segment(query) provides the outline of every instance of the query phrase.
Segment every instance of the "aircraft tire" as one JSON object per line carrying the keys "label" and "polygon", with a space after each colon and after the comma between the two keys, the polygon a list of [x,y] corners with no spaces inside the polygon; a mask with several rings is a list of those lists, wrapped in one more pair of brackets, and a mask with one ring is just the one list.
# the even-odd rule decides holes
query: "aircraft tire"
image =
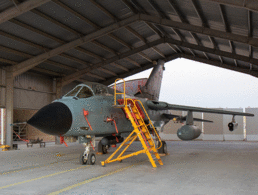
{"label": "aircraft tire", "polygon": [[107,154],[108,152],[107,151],[109,147],[109,145],[102,145],[101,140],[98,144],[98,152],[99,152],[103,154]]}
{"label": "aircraft tire", "polygon": [[94,153],[90,153],[88,158],[87,163],[89,165],[94,165],[96,161],[96,157]]}
{"label": "aircraft tire", "polygon": [[102,152],[103,154],[107,154],[107,145],[102,145]]}
{"label": "aircraft tire", "polygon": [[[167,154],[167,145],[165,141],[162,141],[162,145],[160,149],[158,149],[158,152],[158,153],[163,154]],[[158,148],[160,147],[160,142],[158,145]]]}
{"label": "aircraft tire", "polygon": [[79,161],[81,165],[86,165],[87,163],[88,162],[84,160],[84,151],[80,156]]}

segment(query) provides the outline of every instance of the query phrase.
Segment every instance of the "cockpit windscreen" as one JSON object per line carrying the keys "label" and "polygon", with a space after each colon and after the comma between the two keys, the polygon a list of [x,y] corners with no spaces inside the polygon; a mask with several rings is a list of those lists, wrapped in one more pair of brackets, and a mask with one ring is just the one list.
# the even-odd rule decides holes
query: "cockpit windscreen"
{"label": "cockpit windscreen", "polygon": [[80,98],[87,98],[93,96],[93,95],[92,91],[87,87],[86,86],[82,87],[82,88],[78,94],[77,97]]}
{"label": "cockpit windscreen", "polygon": [[81,86],[78,86],[75,88],[67,94],[64,96],[67,97],[75,96],[81,88]]}

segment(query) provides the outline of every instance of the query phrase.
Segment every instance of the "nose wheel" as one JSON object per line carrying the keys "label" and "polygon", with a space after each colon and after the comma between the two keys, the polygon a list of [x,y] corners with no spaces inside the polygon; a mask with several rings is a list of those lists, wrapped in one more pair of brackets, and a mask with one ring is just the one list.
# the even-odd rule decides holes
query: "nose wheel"
{"label": "nose wheel", "polygon": [[80,164],[84,165],[88,164],[86,165],[94,165],[96,161],[96,157],[94,153],[92,152],[90,152],[90,145],[91,144],[87,143],[85,149],[85,150],[82,154],[81,156],[80,154],[79,162],[80,160]]}

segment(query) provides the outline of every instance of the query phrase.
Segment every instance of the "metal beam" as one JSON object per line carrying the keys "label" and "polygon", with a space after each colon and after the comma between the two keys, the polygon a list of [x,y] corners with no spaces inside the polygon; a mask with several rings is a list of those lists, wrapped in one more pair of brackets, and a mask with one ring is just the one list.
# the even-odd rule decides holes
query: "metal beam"
{"label": "metal beam", "polygon": [[218,5],[219,7],[220,13],[224,27],[226,32],[231,32],[231,30],[229,26],[229,24],[227,20],[226,14],[224,8],[224,6],[220,4]]}
{"label": "metal beam", "polygon": [[194,52],[189,48],[187,48],[192,55],[195,56],[196,56]]}
{"label": "metal beam", "polygon": [[138,10],[134,8],[134,6],[129,2],[127,1],[129,0],[122,0],[122,2],[126,5],[128,9],[131,9],[129,10],[135,14],[138,14]]}
{"label": "metal beam", "polygon": [[246,56],[236,54],[230,53],[232,52],[227,52],[216,49],[214,49],[206,47],[193,44],[185,42],[183,42],[171,39],[166,39],[165,42],[173,44],[179,46],[188,48],[199,51],[208,53],[213,54],[220,56],[229,58],[239,60],[245,62],[251,63],[254,64],[258,64],[258,59],[250,58]]}
{"label": "metal beam", "polygon": [[94,0],[88,0],[93,4],[104,13],[112,19],[116,21],[118,19],[112,14],[105,8],[99,4]]}
{"label": "metal beam", "polygon": [[[27,29],[31,31],[46,37],[55,41],[61,44],[65,44],[66,42],[62,40],[61,39],[49,34],[44,32],[29,25],[14,19],[11,19],[10,22],[11,22],[22,27]],[[86,49],[78,47],[75,47],[73,48],[79,51],[95,58],[100,60],[104,60],[105,59],[91,52],[86,50]]]}
{"label": "metal beam", "polygon": [[108,74],[115,76],[117,76],[117,74],[109,70],[103,68],[99,68],[97,69]]}
{"label": "metal beam", "polygon": [[223,59],[220,55],[219,58],[222,64],[224,63]]}
{"label": "metal beam", "polygon": [[102,80],[106,80],[106,79],[95,74],[91,73],[86,73],[86,75],[91,76],[89,77],[96,78]]}
{"label": "metal beam", "polygon": [[130,70],[125,67],[119,64],[112,62],[114,63],[109,63],[112,65],[118,68],[127,72]]}
{"label": "metal beam", "polygon": [[[224,5],[219,4],[219,7],[220,13],[223,23],[226,33],[227,32],[231,33],[231,27],[230,29],[229,24],[227,20],[226,14],[224,9]],[[235,48],[232,41],[229,40],[229,43],[232,53],[235,53]]]}
{"label": "metal beam", "polygon": [[248,11],[248,36],[251,37],[253,36],[253,15],[251,11]]}
{"label": "metal beam", "polygon": [[125,58],[124,59],[133,64],[139,67],[141,67],[141,65],[135,61],[127,57]]}
{"label": "metal beam", "polygon": [[30,70],[32,70],[42,73],[49,75],[56,76],[66,76],[64,74],[60,73],[59,73],[45,69],[37,67],[35,67]]}
{"label": "metal beam", "polygon": [[158,45],[162,43],[165,43],[165,39],[163,38],[146,44],[140,47],[133,49],[135,50],[130,50],[130,51],[119,54],[119,55],[108,59],[104,62],[99,63],[95,64],[91,67],[86,68],[70,75],[66,76],[63,80],[64,80],[63,84],[65,85],[71,82],[77,78],[79,78],[85,74],[97,68],[101,67],[110,63],[112,63],[124,58],[128,57],[135,54],[139,52],[141,52],[154,46]]}
{"label": "metal beam", "polygon": [[32,0],[28,0],[16,6],[14,6],[0,13],[0,24],[5,22],[22,14],[29,11],[46,3],[52,0],[36,0],[38,1]]}
{"label": "metal beam", "polygon": [[156,47],[152,47],[153,50],[157,53],[163,58],[166,58],[164,54]]}
{"label": "metal beam", "polygon": [[202,25],[202,26],[207,27],[208,27],[208,24],[206,18],[204,16],[203,12],[201,10],[201,8],[200,8],[195,0],[191,0],[192,3],[196,13],[201,21]]}
{"label": "metal beam", "polygon": [[40,30],[25,23],[17,20],[16,19],[12,19],[8,22],[11,22],[15,24],[31,31],[46,37],[55,41],[58,43],[63,44],[66,42],[62,40],[61,39],[47,33]]}
{"label": "metal beam", "polygon": [[14,40],[22,43],[25,44],[32,46],[32,47],[47,51],[49,50],[47,48],[35,43],[28,41],[16,36],[10,34],[2,31],[0,31],[0,35],[3,36],[7,37]]}
{"label": "metal beam", "polygon": [[80,38],[65,44],[61,46],[44,53],[25,61],[18,64],[13,67],[14,75],[15,76],[19,75],[46,60],[52,57],[60,54],[73,48],[91,41],[95,39],[105,35],[115,30],[117,30],[135,22],[139,20],[139,15],[136,15],[116,23],[112,24],[111,25],[106,27]]}
{"label": "metal beam", "polygon": [[[209,26],[207,20],[204,15],[201,9],[195,0],[191,0],[191,1],[196,12],[198,16],[201,21],[203,27],[205,27],[209,28]],[[213,48],[217,48],[217,44],[215,42],[214,38],[209,36],[208,37],[211,42],[213,46]]]}
{"label": "metal beam", "polygon": [[219,61],[214,61],[199,57],[194,57],[190,55],[185,54],[181,54],[181,57],[195,61],[204,63],[212,65],[217,67],[224,68],[230,70],[251,75],[255,77],[258,77],[258,72],[254,71],[250,71],[249,67],[248,69],[230,65],[228,64],[222,63]]}
{"label": "metal beam", "polygon": [[179,53],[178,52],[174,47],[172,44],[168,43],[167,44],[175,53]]}
{"label": "metal beam", "polygon": [[256,0],[251,1],[243,0],[206,0],[206,1],[214,3],[217,3],[230,6],[236,7],[243,8],[257,12],[258,12],[258,4]]}
{"label": "metal beam", "polygon": [[[66,5],[57,0],[51,0],[54,2],[64,9],[68,11],[69,12],[70,12],[76,16],[90,25],[96,29],[96,30],[101,29],[101,27],[94,23],[92,21],[85,17],[80,14],[72,9]],[[130,50],[131,48],[131,46],[124,41],[120,39],[111,33],[109,34],[108,35],[108,36],[121,44],[129,48]]]}
{"label": "metal beam", "polygon": [[204,56],[209,60],[209,59],[208,55],[204,52],[203,51]]}
{"label": "metal beam", "polygon": [[[107,85],[111,84],[118,78],[124,78],[132,75],[143,71],[154,67],[156,65],[152,63],[148,63],[143,65],[142,66],[142,67],[136,69],[130,70],[130,72],[119,74],[118,76],[114,77],[103,82],[101,82],[102,84]],[[181,54],[174,54],[168,57],[166,58],[168,59],[164,59],[166,62],[169,61],[176,59],[181,56],[179,55]],[[158,59],[155,60],[158,61]]]}
{"label": "metal beam", "polygon": [[[249,37],[253,37],[253,26],[252,24],[253,20],[252,13],[249,9],[248,12],[248,35]],[[251,57],[253,57],[253,51],[252,46],[249,46],[249,57],[253,58]]]}
{"label": "metal beam", "polygon": [[191,49],[200,51],[213,54],[220,56],[231,58],[254,64],[258,64],[258,60],[256,59],[251,59],[248,57],[218,50],[217,49],[213,49],[202,46],[197,45],[179,41],[172,39],[163,38],[158,40],[157,40],[135,49],[121,54],[120,55],[106,60],[106,62],[95,64],[91,67],[89,67],[73,74],[69,75],[64,78],[64,83],[67,84],[89,72],[97,68],[101,67],[105,65],[127,57],[137,53],[145,50],[151,47],[153,47],[163,43],[170,43],[176,45],[178,45],[184,47]]}
{"label": "metal beam", "polygon": [[[169,20],[171,19],[161,10],[161,8],[152,0],[148,0],[149,3],[155,11],[159,14],[161,18],[165,18]],[[170,29],[178,36],[181,41],[185,41],[185,39],[181,32],[179,30],[172,28]],[[182,21],[181,17],[179,15],[180,20]],[[179,14],[178,12],[175,13]],[[171,3],[170,0],[169,3]]]}
{"label": "metal beam", "polygon": [[139,55],[145,59],[150,62],[153,62],[147,55],[142,52],[139,52],[138,55]]}
{"label": "metal beam", "polygon": [[189,23],[188,22],[185,17],[182,13],[182,12],[174,1],[170,0],[168,0],[169,3],[174,10],[178,16],[181,22],[185,23]]}
{"label": "metal beam", "polygon": [[110,48],[102,44],[95,40],[91,42],[93,43],[99,47],[105,50],[114,54],[115,55],[117,55],[117,52]]}
{"label": "metal beam", "polygon": [[[6,52],[13,53],[13,54],[27,58],[35,57],[33,55],[29,54],[16,50],[3,46],[0,45],[0,50],[2,50]],[[67,69],[73,71],[78,71],[78,69],[62,64],[51,60],[46,60],[45,63],[53,65],[58,67]]]}
{"label": "metal beam", "polygon": [[131,28],[130,27],[126,27],[127,30],[136,37],[145,43],[147,42],[145,38],[143,37],[137,32]]}
{"label": "metal beam", "polygon": [[202,27],[190,24],[173,21],[166,19],[162,19],[158,17],[154,16],[144,15],[146,14],[140,14],[140,18],[142,21],[149,22],[161,25],[175,28],[193,32],[195,33],[199,33],[205,35],[213,37],[216,37],[232,41],[234,41],[251,45],[251,46],[258,47],[258,39],[256,38],[240,35],[222,31],[218,30],[210,29],[211,28]]}
{"label": "metal beam", "polygon": [[64,4],[58,0],[52,0],[52,2],[53,2],[69,12],[76,16],[87,23],[92,26],[96,29],[100,29],[102,28],[90,20],[86,18],[77,12],[72,9],[68,6]]}

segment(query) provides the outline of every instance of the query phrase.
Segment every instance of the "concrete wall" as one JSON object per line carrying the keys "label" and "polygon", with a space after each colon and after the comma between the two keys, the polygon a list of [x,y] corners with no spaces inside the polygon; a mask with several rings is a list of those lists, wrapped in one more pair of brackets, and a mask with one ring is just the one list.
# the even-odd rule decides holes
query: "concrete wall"
{"label": "concrete wall", "polygon": [[204,112],[203,117],[205,120],[209,120],[213,121],[213,123],[209,123],[205,122],[203,124],[203,128],[204,132],[203,136],[203,140],[223,140],[223,115],[207,113],[205,113]]}
{"label": "concrete wall", "polygon": [[248,113],[252,113],[256,116],[252,117],[246,117],[246,137],[247,141],[258,141],[258,108],[247,108],[244,110]]}
{"label": "concrete wall", "polygon": [[49,77],[40,75],[33,73],[26,73],[15,77],[14,84],[14,108],[31,109],[39,109],[48,104],[52,102],[55,95],[53,84],[53,79]]}
{"label": "concrete wall", "polygon": [[[55,141],[55,137],[54,136],[43,133],[35,128],[29,125],[27,125],[27,135],[26,139],[35,139],[39,138],[44,140],[42,141]],[[14,112],[14,123],[21,122],[25,122],[29,120],[37,111],[37,110],[18,109],[17,109],[15,109]]]}

